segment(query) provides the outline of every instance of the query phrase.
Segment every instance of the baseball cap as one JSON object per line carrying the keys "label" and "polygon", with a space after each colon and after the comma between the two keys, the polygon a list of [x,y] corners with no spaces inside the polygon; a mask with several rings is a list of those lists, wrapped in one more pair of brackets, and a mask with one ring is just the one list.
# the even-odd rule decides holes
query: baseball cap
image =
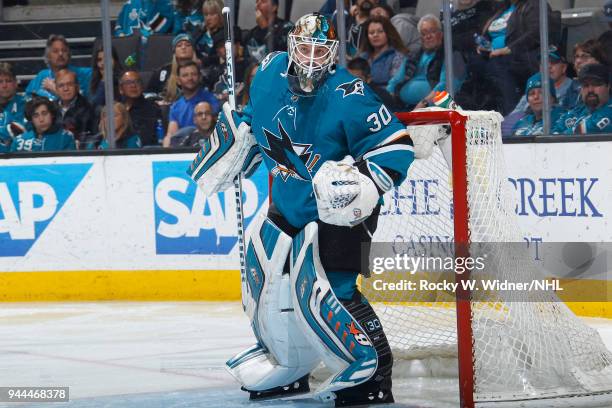
{"label": "baseball cap", "polygon": [[593,64],[589,64],[583,67],[580,71],[578,77],[579,82],[582,82],[588,79],[593,79],[601,81],[607,84],[611,83],[610,82],[610,72],[608,67],[601,64],[595,63]]}
{"label": "baseball cap", "polygon": [[[530,90],[533,89],[538,88],[542,88],[542,78],[540,73],[538,72],[530,77],[527,82],[525,91],[525,95],[528,95]],[[550,91],[551,95],[556,98],[556,92],[553,79],[549,79]]]}
{"label": "baseball cap", "polygon": [[[549,57],[549,61],[552,63],[556,63],[560,62],[567,63],[567,61],[561,54],[556,46],[552,45],[549,48],[549,54],[548,52]],[[541,60],[539,53],[538,55],[538,60]]]}
{"label": "baseball cap", "polygon": [[179,33],[181,34],[176,35],[173,40],[172,43],[172,50],[174,51],[179,42],[184,41],[188,41],[192,46],[194,45],[192,37],[188,34],[184,33]]}

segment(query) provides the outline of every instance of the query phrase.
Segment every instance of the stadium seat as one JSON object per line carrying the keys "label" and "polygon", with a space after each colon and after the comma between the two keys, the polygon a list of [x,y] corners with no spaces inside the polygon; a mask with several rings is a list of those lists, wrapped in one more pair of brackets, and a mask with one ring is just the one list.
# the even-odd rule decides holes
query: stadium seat
{"label": "stadium seat", "polygon": [[419,0],[416,7],[416,11],[415,15],[418,17],[421,17],[427,14],[432,14],[436,16],[439,16],[442,9],[442,0]]}
{"label": "stadium seat", "polygon": [[[140,62],[140,53],[141,35],[133,35],[129,36],[112,38],[112,45],[117,52],[120,61],[123,66],[138,69]],[[96,49],[98,45],[102,42],[102,38],[96,38],[93,49]]]}
{"label": "stadium seat", "polygon": [[140,68],[144,71],[153,71],[170,62],[171,62],[173,53],[172,50],[172,41],[174,37],[172,34],[157,34],[149,37],[144,53],[144,61]]}
{"label": "stadium seat", "polygon": [[148,70],[150,71],[141,71],[139,72],[142,83],[145,89],[150,80],[153,75],[154,71]]}
{"label": "stadium seat", "polygon": [[570,0],[548,0],[549,5],[550,5],[553,10],[562,10],[570,8],[571,5]]}
{"label": "stadium seat", "polygon": [[[323,0],[317,0],[305,1],[293,0],[290,20],[294,22],[302,16],[308,13],[319,10],[325,1]],[[278,15],[284,18],[284,12],[285,2],[281,1]]]}
{"label": "stadium seat", "polygon": [[563,10],[562,15],[562,20],[563,26],[567,31],[567,55],[569,60],[573,59],[572,51],[573,47],[576,43],[583,42],[589,39],[596,39],[604,32],[608,30],[608,26],[600,17],[600,7],[596,8],[576,8]]}
{"label": "stadium seat", "polygon": [[588,8],[592,7],[593,8],[602,9],[604,1],[602,0],[574,0],[573,8]]}

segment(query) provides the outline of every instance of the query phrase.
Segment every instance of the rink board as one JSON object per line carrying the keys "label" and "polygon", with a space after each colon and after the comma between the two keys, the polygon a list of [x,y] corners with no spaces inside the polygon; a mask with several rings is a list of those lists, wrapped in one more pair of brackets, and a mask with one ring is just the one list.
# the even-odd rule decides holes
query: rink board
{"label": "rink board", "polygon": [[[206,200],[184,173],[193,154],[164,154],[155,155],[95,156],[32,158],[0,160],[0,300],[11,301],[30,300],[177,299],[239,300],[238,260],[234,216],[234,197],[231,191]],[[609,159],[612,142],[591,143],[521,144],[505,145],[510,186],[517,194],[516,210],[527,241],[532,242],[571,241],[612,242],[610,215],[612,211],[612,164]],[[267,175],[261,168],[254,178],[244,182],[244,202],[247,228],[255,215],[267,208]],[[410,217],[435,217],[416,207]],[[602,311],[603,306],[594,302],[586,308]]]}

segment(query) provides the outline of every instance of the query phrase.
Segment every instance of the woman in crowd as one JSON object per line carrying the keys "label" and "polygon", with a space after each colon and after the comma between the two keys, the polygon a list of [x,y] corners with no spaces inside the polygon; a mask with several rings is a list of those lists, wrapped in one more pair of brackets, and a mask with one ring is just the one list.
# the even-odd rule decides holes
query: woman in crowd
{"label": "woman in crowd", "polygon": [[224,38],[224,34],[223,30],[224,22],[222,11],[224,6],[222,0],[205,0],[202,7],[202,11],[204,15],[204,24],[194,36],[197,52],[203,63],[206,65],[216,61],[217,55],[214,45],[216,41]]}
{"label": "woman in crowd", "polygon": [[495,2],[490,0],[457,0],[453,2],[453,8],[451,14],[451,22],[453,37],[453,48],[461,52],[467,61],[471,60],[476,53],[475,44],[475,36],[480,35],[482,28],[489,19],[496,11]]}
{"label": "woman in crowd", "polygon": [[180,63],[187,61],[193,61],[200,65],[200,62],[196,55],[192,38],[190,35],[184,33],[176,35],[172,41],[173,55],[171,63],[167,64],[156,71],[151,78],[147,87],[147,92],[156,93],[162,97],[165,104],[170,104],[174,102],[179,98],[180,94],[177,81],[178,75],[178,67]]}
{"label": "woman in crowd", "polygon": [[[102,47],[102,41],[98,41],[95,45],[92,55],[91,65],[92,69],[92,75],[89,87],[90,102],[95,109],[96,109],[105,104],[104,79],[104,51]],[[112,77],[115,101],[119,96],[118,84],[120,73],[122,72],[123,68],[118,56],[116,49],[112,46],[111,53],[113,64],[113,79]]]}
{"label": "woman in crowd", "polygon": [[[113,106],[114,107],[115,145],[117,149],[132,148],[138,148],[142,147],[140,137],[134,132],[130,117],[129,112],[124,104],[116,101]],[[100,118],[99,127],[100,135],[97,141],[91,142],[87,145],[87,149],[105,149],[109,148],[107,124],[107,118],[106,111],[104,108]]]}
{"label": "woman in crowd", "polygon": [[[492,86],[496,86],[500,90],[502,114],[507,114],[513,110],[521,95],[521,89],[528,78],[539,70],[539,5],[537,0],[504,0],[498,10],[487,22],[482,31],[483,40],[477,47],[478,56],[471,67],[471,71],[486,78]],[[551,18],[551,27],[555,25]]]}
{"label": "woman in crowd", "polygon": [[376,0],[358,0],[349,8],[349,21],[347,25],[347,32],[348,36],[347,47],[347,55],[351,57],[357,55],[366,41],[367,37],[367,32],[365,25],[369,18],[371,9],[379,2]]}
{"label": "woman in crowd", "polygon": [[398,33],[388,19],[380,16],[374,16],[365,23],[364,28],[367,35],[367,40],[363,43],[361,57],[367,60],[370,63],[372,83],[376,85],[386,86],[388,82],[396,73],[400,68],[405,58],[407,51],[400,38]]}
{"label": "woman in crowd", "polygon": [[57,122],[58,114],[58,108],[54,103],[43,97],[35,97],[25,105],[25,117],[32,125],[32,129],[18,135],[14,139],[11,145],[10,152],[48,151],[73,150],[77,148],[72,134],[68,131],[64,130]]}
{"label": "woman in crowd", "polygon": [[581,87],[577,77],[580,71],[584,66],[597,63],[609,66],[608,62],[608,58],[601,44],[596,39],[588,39],[590,40],[575,44],[573,51],[573,66],[576,76],[563,99],[560,101],[563,106],[567,108],[572,109],[578,104],[582,103],[580,92]]}

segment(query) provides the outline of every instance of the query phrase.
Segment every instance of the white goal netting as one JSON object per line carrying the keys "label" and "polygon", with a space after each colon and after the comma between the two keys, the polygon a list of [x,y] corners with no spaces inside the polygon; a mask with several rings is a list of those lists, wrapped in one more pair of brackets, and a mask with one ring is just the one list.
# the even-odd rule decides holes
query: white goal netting
{"label": "white goal netting", "polygon": [[[612,388],[612,357],[595,330],[586,326],[551,290],[529,294],[509,291],[479,298],[471,304],[473,340],[474,394],[476,402],[524,400],[584,396],[611,392]],[[523,242],[514,210],[515,202],[508,185],[501,142],[500,115],[493,112],[461,112],[468,117],[466,134],[467,168],[468,223],[470,242],[493,243],[487,250],[490,255],[486,277],[516,281],[529,281],[543,276],[523,246],[499,243]],[[451,174],[443,154],[436,148],[431,158],[414,162],[409,171],[408,178],[400,187],[388,193],[373,242],[389,242],[394,251],[410,247],[415,243],[448,243],[453,241],[453,224],[458,221],[453,209]],[[457,356],[457,321],[454,294],[445,291],[369,290],[367,282],[362,288],[378,312],[397,359],[407,360]],[[455,280],[447,273],[436,274],[429,271],[421,273],[428,281]],[[409,132],[439,132],[439,125],[409,126]],[[386,272],[384,280],[388,282],[399,281],[405,276],[401,273]]]}

